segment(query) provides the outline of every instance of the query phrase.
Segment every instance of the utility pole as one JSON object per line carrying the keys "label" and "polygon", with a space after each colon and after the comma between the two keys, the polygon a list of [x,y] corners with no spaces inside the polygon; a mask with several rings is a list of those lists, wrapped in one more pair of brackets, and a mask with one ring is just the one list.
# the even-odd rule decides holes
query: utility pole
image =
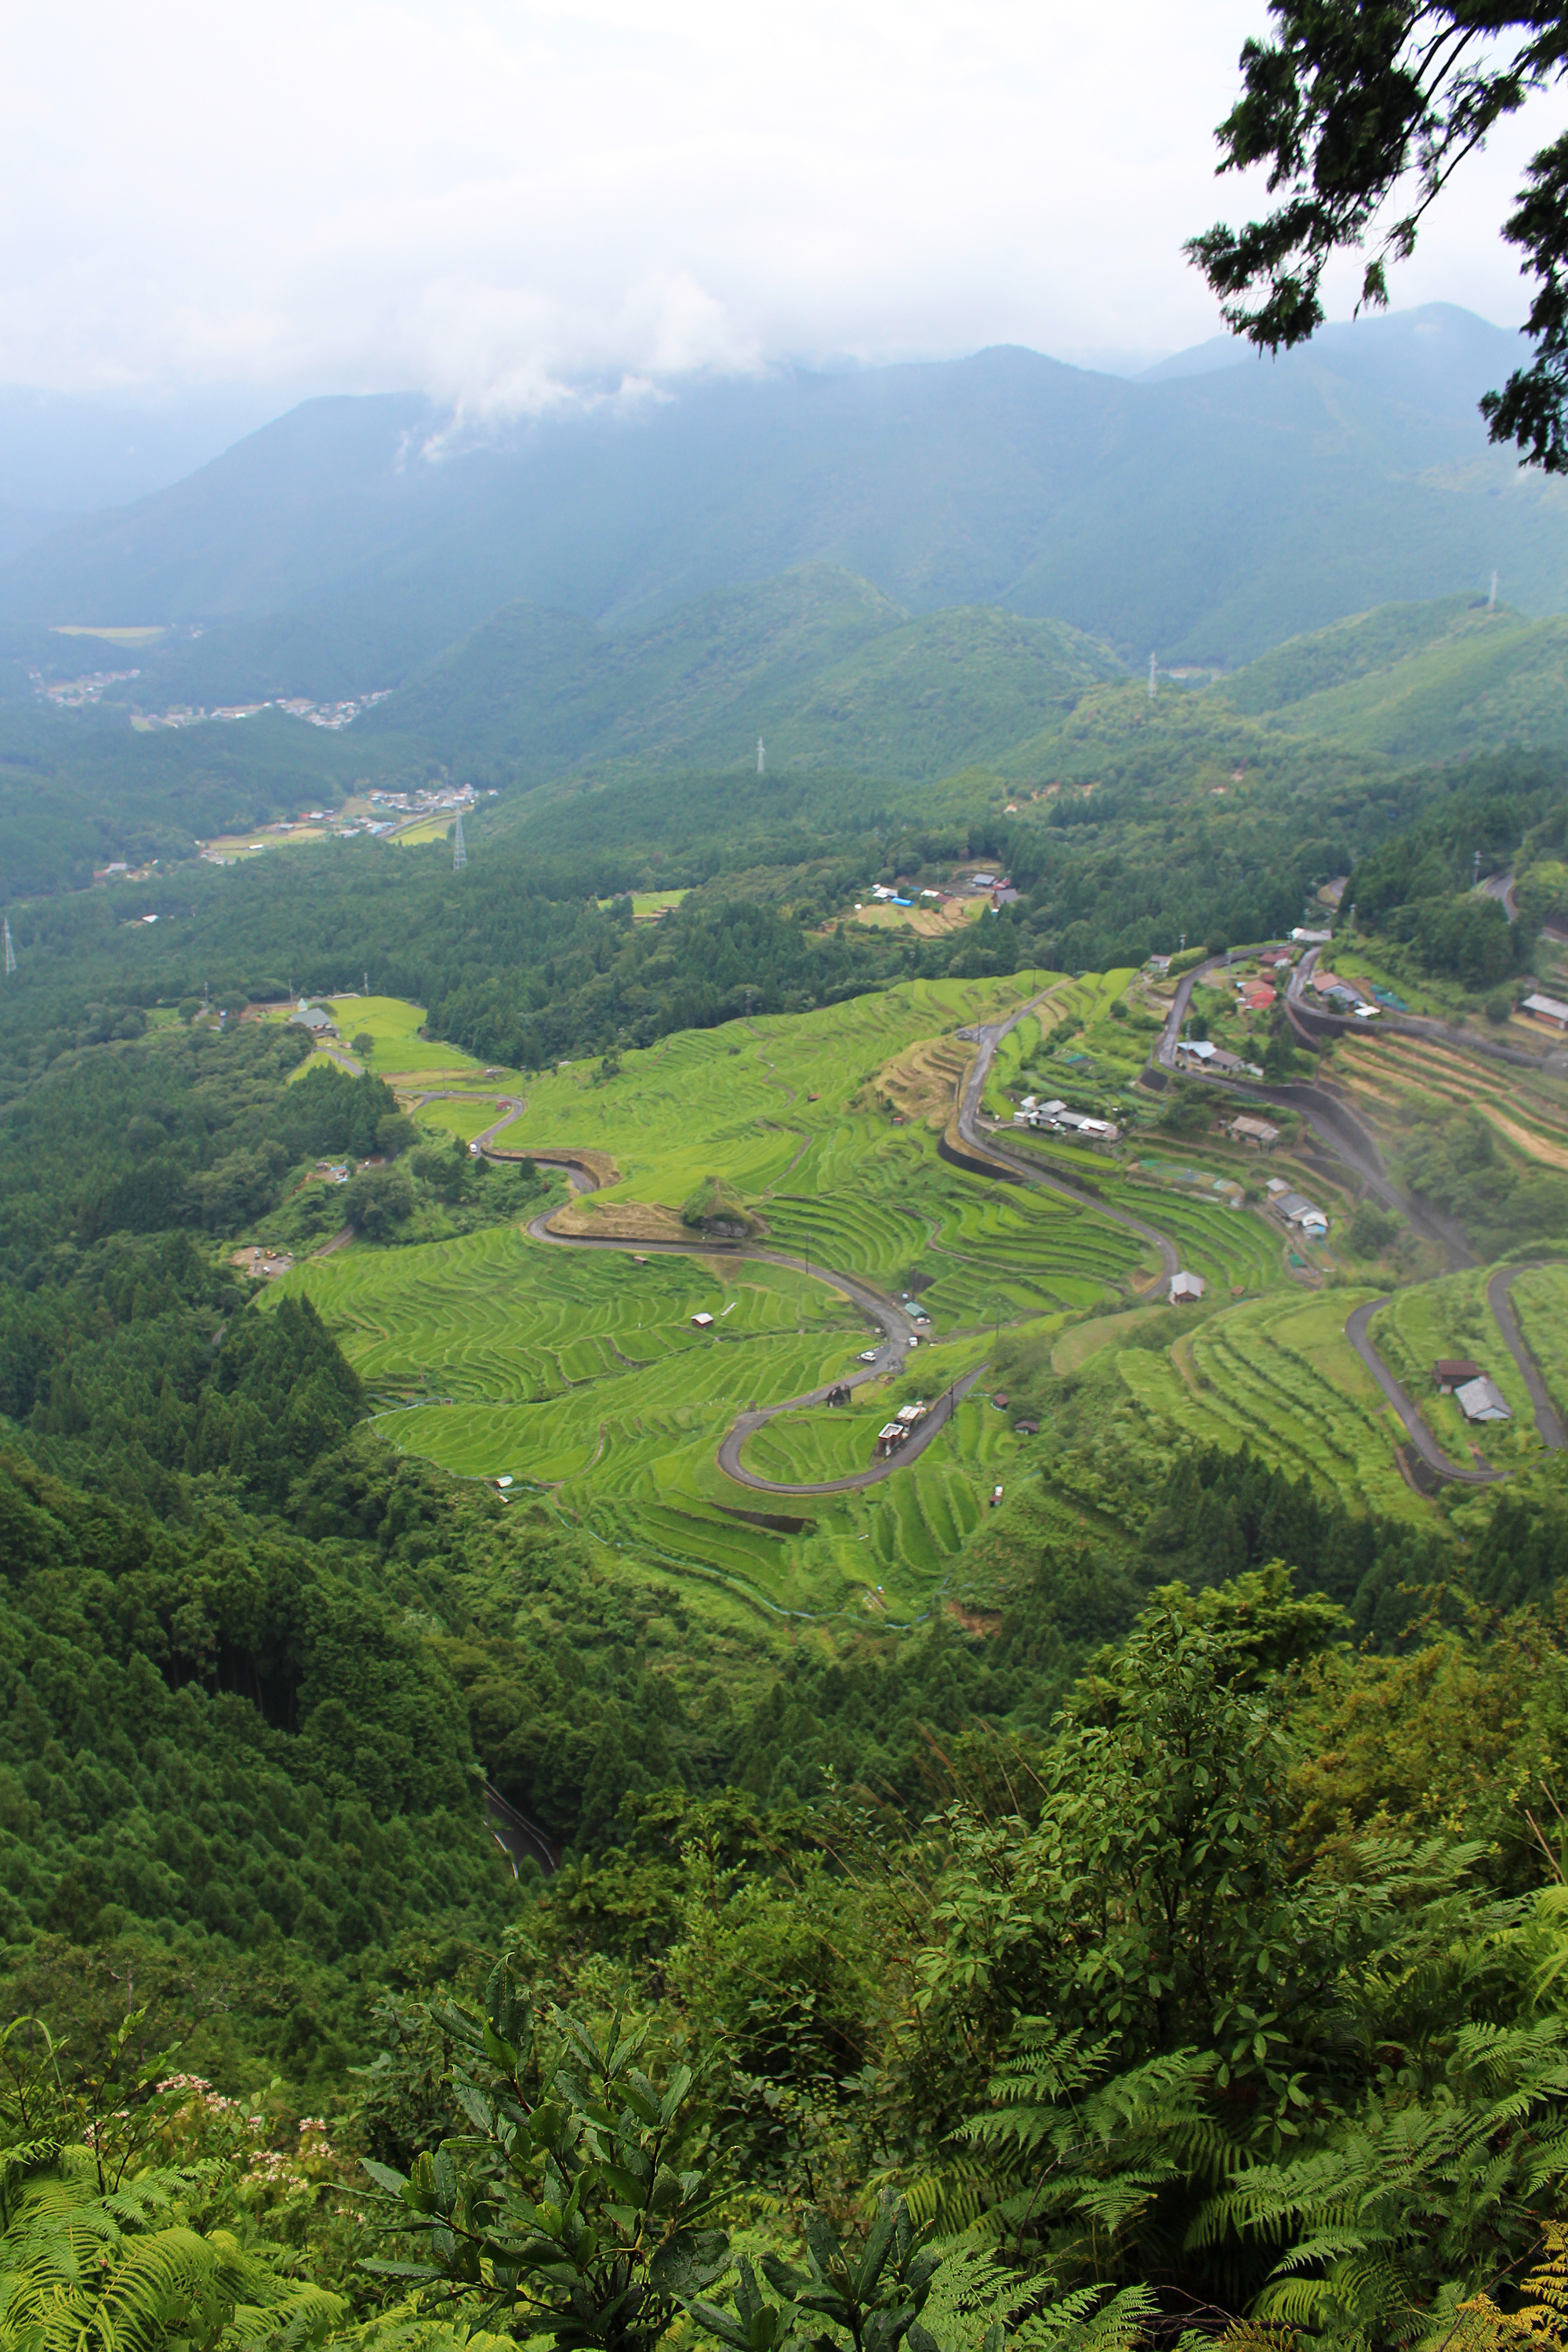
{"label": "utility pole", "polygon": [[1156,699],[1157,688],[1157,665],[1155,653],[1152,651],[1150,657],[1148,681],[1148,698],[1152,703]]}
{"label": "utility pole", "polygon": [[1478,848],[1474,853],[1473,866],[1473,887],[1479,886],[1480,857],[1481,854]]}
{"label": "utility pole", "polygon": [[1499,572],[1494,569],[1491,574],[1490,590],[1488,604],[1488,611],[1494,610],[1496,606],[1499,583]]}
{"label": "utility pole", "polygon": [[456,820],[454,837],[453,869],[456,873],[464,870],[468,862],[461,814],[459,811]]}
{"label": "utility pole", "polygon": [[763,740],[760,734],[757,743],[757,772],[760,777],[765,773],[765,756]]}
{"label": "utility pole", "polygon": [[8,977],[15,973],[16,967],[16,960],[7,916],[4,920],[5,974]]}

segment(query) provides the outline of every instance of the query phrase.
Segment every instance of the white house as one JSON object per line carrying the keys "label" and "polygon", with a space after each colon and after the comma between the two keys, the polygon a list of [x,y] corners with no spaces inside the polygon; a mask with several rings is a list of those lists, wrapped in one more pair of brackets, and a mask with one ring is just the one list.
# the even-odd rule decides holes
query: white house
{"label": "white house", "polygon": [[1205,1285],[1203,1278],[1189,1271],[1181,1270],[1171,1278],[1169,1292],[1170,1302],[1174,1305],[1200,1302],[1205,1294]]}

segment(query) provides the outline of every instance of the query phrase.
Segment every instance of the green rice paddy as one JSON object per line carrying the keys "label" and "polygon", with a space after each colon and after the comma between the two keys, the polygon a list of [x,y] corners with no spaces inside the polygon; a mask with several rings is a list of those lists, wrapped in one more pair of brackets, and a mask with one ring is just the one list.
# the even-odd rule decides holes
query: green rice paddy
{"label": "green rice paddy", "polygon": [[1249,1301],[1206,1321],[1165,1355],[1127,1349],[1115,1358],[1118,1374],[1146,1413],[1200,1441],[1236,1450],[1244,1444],[1270,1464],[1335,1490],[1351,1507],[1421,1518],[1426,1509],[1403,1480],[1394,1454],[1405,1433],[1342,1334],[1351,1311],[1372,1293],[1346,1288],[1309,1296],[1287,1294]]}

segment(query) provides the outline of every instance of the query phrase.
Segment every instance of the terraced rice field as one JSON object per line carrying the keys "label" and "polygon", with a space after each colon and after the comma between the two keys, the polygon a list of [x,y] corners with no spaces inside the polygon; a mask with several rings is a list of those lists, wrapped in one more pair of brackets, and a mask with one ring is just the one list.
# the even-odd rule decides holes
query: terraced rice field
{"label": "terraced rice field", "polygon": [[[1485,1293],[1490,1268],[1453,1274],[1398,1293],[1371,1322],[1370,1337],[1451,1460],[1469,1467],[1474,1452],[1500,1470],[1521,1466],[1544,1455],[1528,1391],[1487,1304]],[[1441,1358],[1474,1360],[1501,1390],[1515,1417],[1510,1423],[1468,1423],[1455,1399],[1436,1392],[1432,1367]]]}
{"label": "terraced rice field", "polygon": [[1281,1272],[1282,1235],[1257,1214],[1168,1186],[1158,1186],[1125,1179],[1105,1185],[1104,1197],[1167,1233],[1177,1244],[1184,1266],[1223,1290],[1259,1290],[1277,1285]]}
{"label": "terraced rice field", "polygon": [[1552,1265],[1522,1271],[1512,1285],[1511,1299],[1521,1330],[1560,1413],[1568,1418],[1568,1265]]}
{"label": "terraced rice field", "polygon": [[1424,1039],[1375,1032],[1346,1040],[1336,1051],[1336,1076],[1348,1083],[1363,1111],[1385,1126],[1413,1093],[1447,1108],[1479,1108],[1504,1142],[1542,1167],[1568,1168],[1568,1084],[1548,1074],[1510,1067],[1504,1088],[1486,1082],[1486,1066],[1473,1055]]}
{"label": "terraced rice field", "polygon": [[[919,1458],[867,1493],[779,1508],[811,1523],[793,1532],[754,1526],[733,1514],[769,1501],[726,1480],[714,1461],[718,1442],[742,1408],[779,1402],[844,1375],[868,1336],[863,1319],[817,1279],[747,1260],[567,1251],[495,1227],[457,1241],[391,1251],[350,1250],[297,1269],[268,1295],[310,1295],[382,1405],[381,1433],[458,1475],[507,1475],[549,1492],[552,1507],[596,1542],[814,1615],[858,1607],[912,1618],[927,1605],[978,1520],[984,1493],[1017,1448],[1004,1418],[975,1402]],[[932,1390],[971,1365],[994,1324],[1048,1318],[1114,1295],[1142,1256],[1136,1238],[1069,1202],[973,1179],[942,1162],[924,1122],[895,1123],[878,1107],[877,1074],[912,1043],[995,1014],[1018,1000],[1011,982],[918,984],[817,1013],[679,1035],[627,1058],[621,1077],[594,1085],[596,1068],[563,1067],[533,1083],[507,1143],[606,1151],[625,1174],[601,1199],[679,1204],[704,1175],[721,1174],[758,1208],[774,1244],[898,1290],[915,1274],[934,1330],[967,1330],[972,1338],[928,1355]],[[843,1412],[787,1415],[752,1439],[747,1462],[760,1475],[807,1482],[866,1467],[884,1413],[875,1402]],[[424,1123],[468,1136],[495,1117],[489,1093],[426,1106]],[[415,1007],[383,1030],[410,1055]],[[717,1318],[710,1333],[690,1328],[699,1308]]]}
{"label": "terraced rice field", "polygon": [[1147,1412],[1204,1442],[1237,1449],[1246,1443],[1261,1457],[1296,1475],[1304,1471],[1351,1506],[1422,1519],[1426,1510],[1403,1480],[1394,1453],[1405,1433],[1342,1335],[1344,1320],[1370,1292],[1342,1289],[1308,1298],[1281,1294],[1244,1304],[1204,1324],[1166,1356],[1127,1349],[1114,1360],[1121,1381]]}

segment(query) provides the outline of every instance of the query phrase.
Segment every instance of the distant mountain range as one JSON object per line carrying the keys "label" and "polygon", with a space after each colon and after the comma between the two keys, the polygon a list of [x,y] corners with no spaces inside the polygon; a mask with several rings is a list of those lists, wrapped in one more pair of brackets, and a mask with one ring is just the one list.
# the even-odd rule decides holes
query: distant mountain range
{"label": "distant mountain range", "polygon": [[[416,395],[310,401],[184,480],[134,505],[74,521],[0,563],[0,614],[16,626],[203,621],[205,633],[155,663],[169,689],[207,702],[280,691],[328,695],[408,682],[381,722],[443,732],[461,694],[479,691],[489,717],[464,726],[551,758],[574,677],[606,681],[630,660],[613,642],[715,594],[818,564],[856,575],[910,624],[962,606],[1067,625],[1049,655],[1027,656],[1042,695],[1053,663],[1103,662],[1073,631],[1127,659],[1238,667],[1291,636],[1382,604],[1484,593],[1495,568],[1511,605],[1537,615],[1568,609],[1568,488],[1524,475],[1487,445],[1474,403],[1516,362],[1518,338],[1440,306],[1334,330],[1280,362],[1262,363],[1221,342],[1129,382],[1005,348],[949,363],[710,383],[664,402],[537,422],[472,439]],[[889,699],[916,687],[925,642],[915,631]]]}

